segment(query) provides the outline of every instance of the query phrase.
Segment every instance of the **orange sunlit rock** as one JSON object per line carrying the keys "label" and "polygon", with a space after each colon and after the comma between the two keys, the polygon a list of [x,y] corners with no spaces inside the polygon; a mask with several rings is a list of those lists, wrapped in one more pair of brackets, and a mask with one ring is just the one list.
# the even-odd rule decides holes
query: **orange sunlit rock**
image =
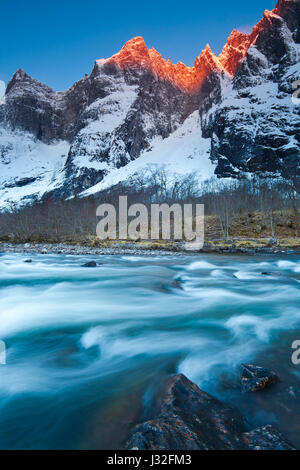
{"label": "orange sunlit rock", "polygon": [[255,43],[257,37],[261,29],[265,27],[279,12],[277,7],[272,11],[265,11],[265,17],[255,26],[250,34],[245,34],[236,30],[233,30],[224,47],[221,54],[217,57],[211,50],[209,44],[196,59],[193,67],[189,67],[181,62],[174,64],[170,60],[165,60],[154,48],[148,49],[143,38],[139,36],[132,39],[125,43],[120,52],[107,59],[102,59],[96,62],[100,64],[114,64],[123,69],[130,68],[149,69],[161,79],[172,83],[179,88],[192,93],[197,92],[205,80],[213,73],[224,73],[231,77],[234,76],[239,66],[243,61],[251,45]]}
{"label": "orange sunlit rock", "polygon": [[218,71],[222,72],[224,68],[216,56],[212,52],[209,46],[206,47],[195,61],[194,67],[189,67],[181,62],[174,64],[170,60],[166,60],[153,48],[149,50],[146,46],[144,39],[141,37],[136,37],[125,43],[120,52],[107,59],[102,59],[97,62],[101,64],[108,64],[112,63],[118,66],[122,69],[129,68],[136,68],[149,69],[161,79],[171,82],[181,89],[191,92],[196,91],[207,77],[214,71]]}

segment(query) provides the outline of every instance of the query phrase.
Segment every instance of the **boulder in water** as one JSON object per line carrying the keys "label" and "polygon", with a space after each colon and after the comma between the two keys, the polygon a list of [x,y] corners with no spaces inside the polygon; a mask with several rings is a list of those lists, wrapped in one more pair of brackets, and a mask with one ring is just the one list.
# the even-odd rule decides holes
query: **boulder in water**
{"label": "boulder in water", "polygon": [[91,268],[97,267],[97,263],[95,261],[91,261],[91,262],[86,263],[82,265],[82,267]]}
{"label": "boulder in water", "polygon": [[24,260],[24,263],[29,263],[27,264],[32,263],[32,259],[28,259]]}
{"label": "boulder in water", "polygon": [[223,403],[199,389],[197,385],[188,380],[183,374],[170,377],[164,386],[162,394],[158,397],[158,404],[153,418],[136,426],[132,431],[126,443],[125,448],[131,450],[257,450],[293,450],[293,448],[273,426],[268,425],[249,431],[246,420],[237,409]]}
{"label": "boulder in water", "polygon": [[275,384],[279,379],[279,377],[277,373],[269,369],[258,366],[251,364],[242,364],[242,372],[241,383],[243,392],[251,392],[260,391],[270,386]]}
{"label": "boulder in water", "polygon": [[134,428],[126,444],[126,449],[153,450],[205,450],[228,449],[242,449],[244,445],[241,436],[246,431],[245,420],[237,410],[223,403],[199,389],[197,385],[188,380],[183,374],[171,377],[167,382],[160,398],[156,418],[140,424]]}
{"label": "boulder in water", "polygon": [[262,272],[262,275],[267,276],[278,276],[276,277],[281,276],[283,275],[279,272]]}

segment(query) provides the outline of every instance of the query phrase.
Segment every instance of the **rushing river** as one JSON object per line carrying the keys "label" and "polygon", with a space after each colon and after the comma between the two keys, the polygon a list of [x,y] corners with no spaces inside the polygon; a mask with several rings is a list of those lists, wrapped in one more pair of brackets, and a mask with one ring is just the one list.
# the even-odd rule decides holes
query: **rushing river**
{"label": "rushing river", "polygon": [[[142,419],[151,416],[151,400],[162,379],[172,373],[182,372],[206,391],[239,408],[252,426],[270,423],[276,425],[300,449],[300,366],[291,364],[292,342],[300,338],[300,257],[295,255],[261,256],[122,256],[81,257],[58,255],[29,255],[33,262],[29,264],[23,263],[27,256],[19,254],[1,254],[0,259],[0,339],[5,341],[7,349],[7,365],[0,365],[0,449],[106,449],[120,446],[132,425]],[[252,395],[242,395],[239,384],[239,365],[250,361],[278,370],[282,380],[275,388]],[[96,268],[82,268],[81,264],[94,259],[103,264]],[[273,273],[267,277],[263,272]]]}

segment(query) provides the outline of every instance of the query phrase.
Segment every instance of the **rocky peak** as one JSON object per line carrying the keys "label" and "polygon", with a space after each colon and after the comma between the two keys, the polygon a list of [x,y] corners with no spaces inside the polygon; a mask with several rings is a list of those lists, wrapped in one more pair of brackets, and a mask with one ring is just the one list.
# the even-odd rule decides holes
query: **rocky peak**
{"label": "rocky peak", "polygon": [[200,56],[196,58],[194,66],[197,72],[197,78],[200,85],[203,79],[213,72],[223,72],[224,68],[218,59],[212,51],[208,43],[205,48],[201,53]]}
{"label": "rocky peak", "polygon": [[[233,77],[233,81],[215,114],[204,120],[203,132],[212,137],[212,157],[218,162],[217,173],[221,175],[235,175],[237,170],[261,172],[280,173],[284,176],[292,174],[300,176],[299,153],[299,108],[291,102],[292,82],[298,78],[299,70],[299,26],[300,20],[299,1],[280,0],[273,11],[266,10],[263,18],[253,29],[252,34],[240,38],[248,48]],[[233,44],[239,33],[234,33],[227,46]],[[234,56],[234,52],[228,54]]]}
{"label": "rocky peak", "polygon": [[[278,61],[279,54],[283,55],[286,53],[286,49],[282,43],[286,40],[286,34],[280,34],[280,30],[287,25],[290,31],[294,33],[294,38],[296,42],[300,42],[299,24],[300,20],[300,0],[279,0],[273,11],[265,10],[263,19],[255,26],[250,34],[245,34],[235,30],[230,35],[218,59],[225,69],[230,75],[234,76],[243,60],[244,60],[251,45],[257,45],[258,49],[262,43],[266,43],[266,37],[269,41],[267,54],[269,58],[274,57],[275,62]],[[274,48],[277,42],[277,53],[270,54],[270,49]]]}
{"label": "rocky peak", "polygon": [[234,76],[239,66],[244,59],[249,48],[251,44],[251,35],[240,32],[236,30],[233,30],[226,43],[219,57],[218,56],[219,61],[227,72],[232,76]]}
{"label": "rocky peak", "polygon": [[29,75],[23,70],[22,69],[18,69],[15,73],[12,78],[12,80],[17,81],[25,80],[26,79],[30,79]]}
{"label": "rocky peak", "polygon": [[279,64],[284,57],[289,53],[290,46],[293,41],[300,43],[300,0],[279,0],[275,8],[271,11],[265,10],[263,19],[254,27],[250,37],[250,45],[255,45],[259,52],[263,54],[268,60],[270,64]]}
{"label": "rocky peak", "polygon": [[[176,132],[184,127],[184,134],[191,121],[199,133],[195,144],[201,155],[209,155],[217,165],[216,174],[223,176],[235,176],[241,171],[266,171],[287,174],[287,170],[300,173],[299,154],[299,107],[292,105],[292,80],[298,80],[300,50],[299,22],[300,18],[299,1],[280,0],[272,11],[266,10],[263,18],[248,35],[234,29],[218,58],[208,44],[190,68],[181,62],[175,64],[163,58],[156,49],[148,49],[143,38],[139,36],[128,41],[119,52],[110,58],[97,61],[91,74],[78,82],[65,92],[56,92],[19,69],[8,84],[5,98],[0,102],[0,151],[5,165],[17,159],[20,154],[28,155],[28,161],[32,160],[33,143],[42,143],[55,150],[56,143],[64,141],[64,156],[68,152],[63,173],[56,179],[56,172],[51,178],[56,182],[49,193],[61,197],[70,196],[96,185],[113,170],[124,166],[143,155],[158,152],[157,141],[176,138]],[[22,132],[31,145],[20,144],[15,135]],[[181,138],[184,152],[190,156],[189,144],[185,145]],[[36,190],[28,185],[28,195]],[[44,164],[40,158],[42,174]],[[9,198],[4,191],[3,198]]]}
{"label": "rocky peak", "polygon": [[7,85],[6,94],[17,84],[23,83],[24,82],[33,80],[24,70],[20,69],[18,69],[13,76]]}
{"label": "rocky peak", "polygon": [[42,92],[48,94],[54,95],[55,93],[51,88],[47,86],[35,79],[31,78],[23,69],[18,69],[15,73],[12,78],[7,85],[6,94],[7,96],[12,90],[15,94],[19,89],[21,93],[26,90],[27,94],[29,92],[35,93],[38,92]]}
{"label": "rocky peak", "polygon": [[212,52],[209,46],[207,45],[195,62],[194,67],[187,67],[184,63],[180,62],[173,64],[170,59],[166,60],[153,48],[148,50],[143,37],[136,37],[127,42],[123,47],[120,52],[107,59],[101,59],[96,62],[98,66],[112,64],[117,66],[121,69],[136,69],[136,68],[149,70],[160,79],[171,83],[183,91],[190,93],[194,93],[198,91],[202,83],[211,72],[222,71],[223,67],[216,56]]}
{"label": "rocky peak", "polygon": [[[201,88],[204,82],[210,79],[212,74],[219,74],[226,73],[229,77],[234,77],[237,71],[244,60],[250,47],[255,44],[259,47],[260,38],[267,35],[272,46],[274,39],[271,30],[277,31],[285,25],[285,18],[289,27],[293,30],[297,29],[297,15],[299,7],[299,0],[280,0],[273,11],[266,10],[263,18],[253,29],[252,34],[245,34],[236,30],[233,30],[218,58],[212,51],[208,44],[196,59],[193,67],[189,67],[181,62],[174,64],[170,60],[166,60],[154,49],[148,49],[143,38],[139,36],[132,39],[125,43],[120,52],[107,59],[101,59],[97,61],[97,65],[112,64],[118,66],[121,70],[138,68],[149,70],[160,79],[170,82],[183,91],[190,93],[197,93]],[[278,54],[284,54],[287,50],[281,46],[274,60],[278,60]]]}
{"label": "rocky peak", "polygon": [[144,40],[142,37],[135,37],[125,43],[120,52],[114,55],[108,59],[100,59],[98,62],[101,64],[105,63],[106,64],[112,63],[118,66],[123,69],[129,67],[149,67],[150,58],[148,50]]}

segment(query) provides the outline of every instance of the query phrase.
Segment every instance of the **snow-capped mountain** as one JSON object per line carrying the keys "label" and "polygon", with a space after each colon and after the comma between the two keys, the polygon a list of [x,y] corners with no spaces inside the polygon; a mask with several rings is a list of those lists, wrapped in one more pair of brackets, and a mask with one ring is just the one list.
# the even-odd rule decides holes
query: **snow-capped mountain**
{"label": "snow-capped mountain", "polygon": [[236,176],[243,172],[264,171],[284,175],[300,175],[300,107],[292,102],[293,82],[300,79],[300,0],[279,0],[273,12],[266,11],[264,17],[249,35],[233,30],[220,56],[216,57],[208,45],[190,68],[182,63],[174,64],[166,60],[154,49],[149,50],[141,36],[127,42],[119,52],[110,58],[97,60],[91,73],[64,92],[56,92],[30,77],[23,70],[18,70],[9,83],[0,104],[0,209],[8,209],[14,204],[21,205],[47,197],[70,197],[76,194],[86,195],[94,193],[144,171],[149,165],[164,166],[174,174],[197,173],[204,180],[215,174],[221,177]]}
{"label": "snow-capped mountain", "polygon": [[252,34],[246,38],[247,52],[233,78],[222,91],[222,101],[211,108],[203,118],[203,135],[212,138],[211,159],[217,163],[216,174],[223,176],[236,175],[240,170],[248,172],[277,172],[283,176],[300,175],[300,107],[292,101],[293,83],[300,78],[300,2],[296,0],[281,0],[272,12],[266,11],[263,19],[253,30]]}

